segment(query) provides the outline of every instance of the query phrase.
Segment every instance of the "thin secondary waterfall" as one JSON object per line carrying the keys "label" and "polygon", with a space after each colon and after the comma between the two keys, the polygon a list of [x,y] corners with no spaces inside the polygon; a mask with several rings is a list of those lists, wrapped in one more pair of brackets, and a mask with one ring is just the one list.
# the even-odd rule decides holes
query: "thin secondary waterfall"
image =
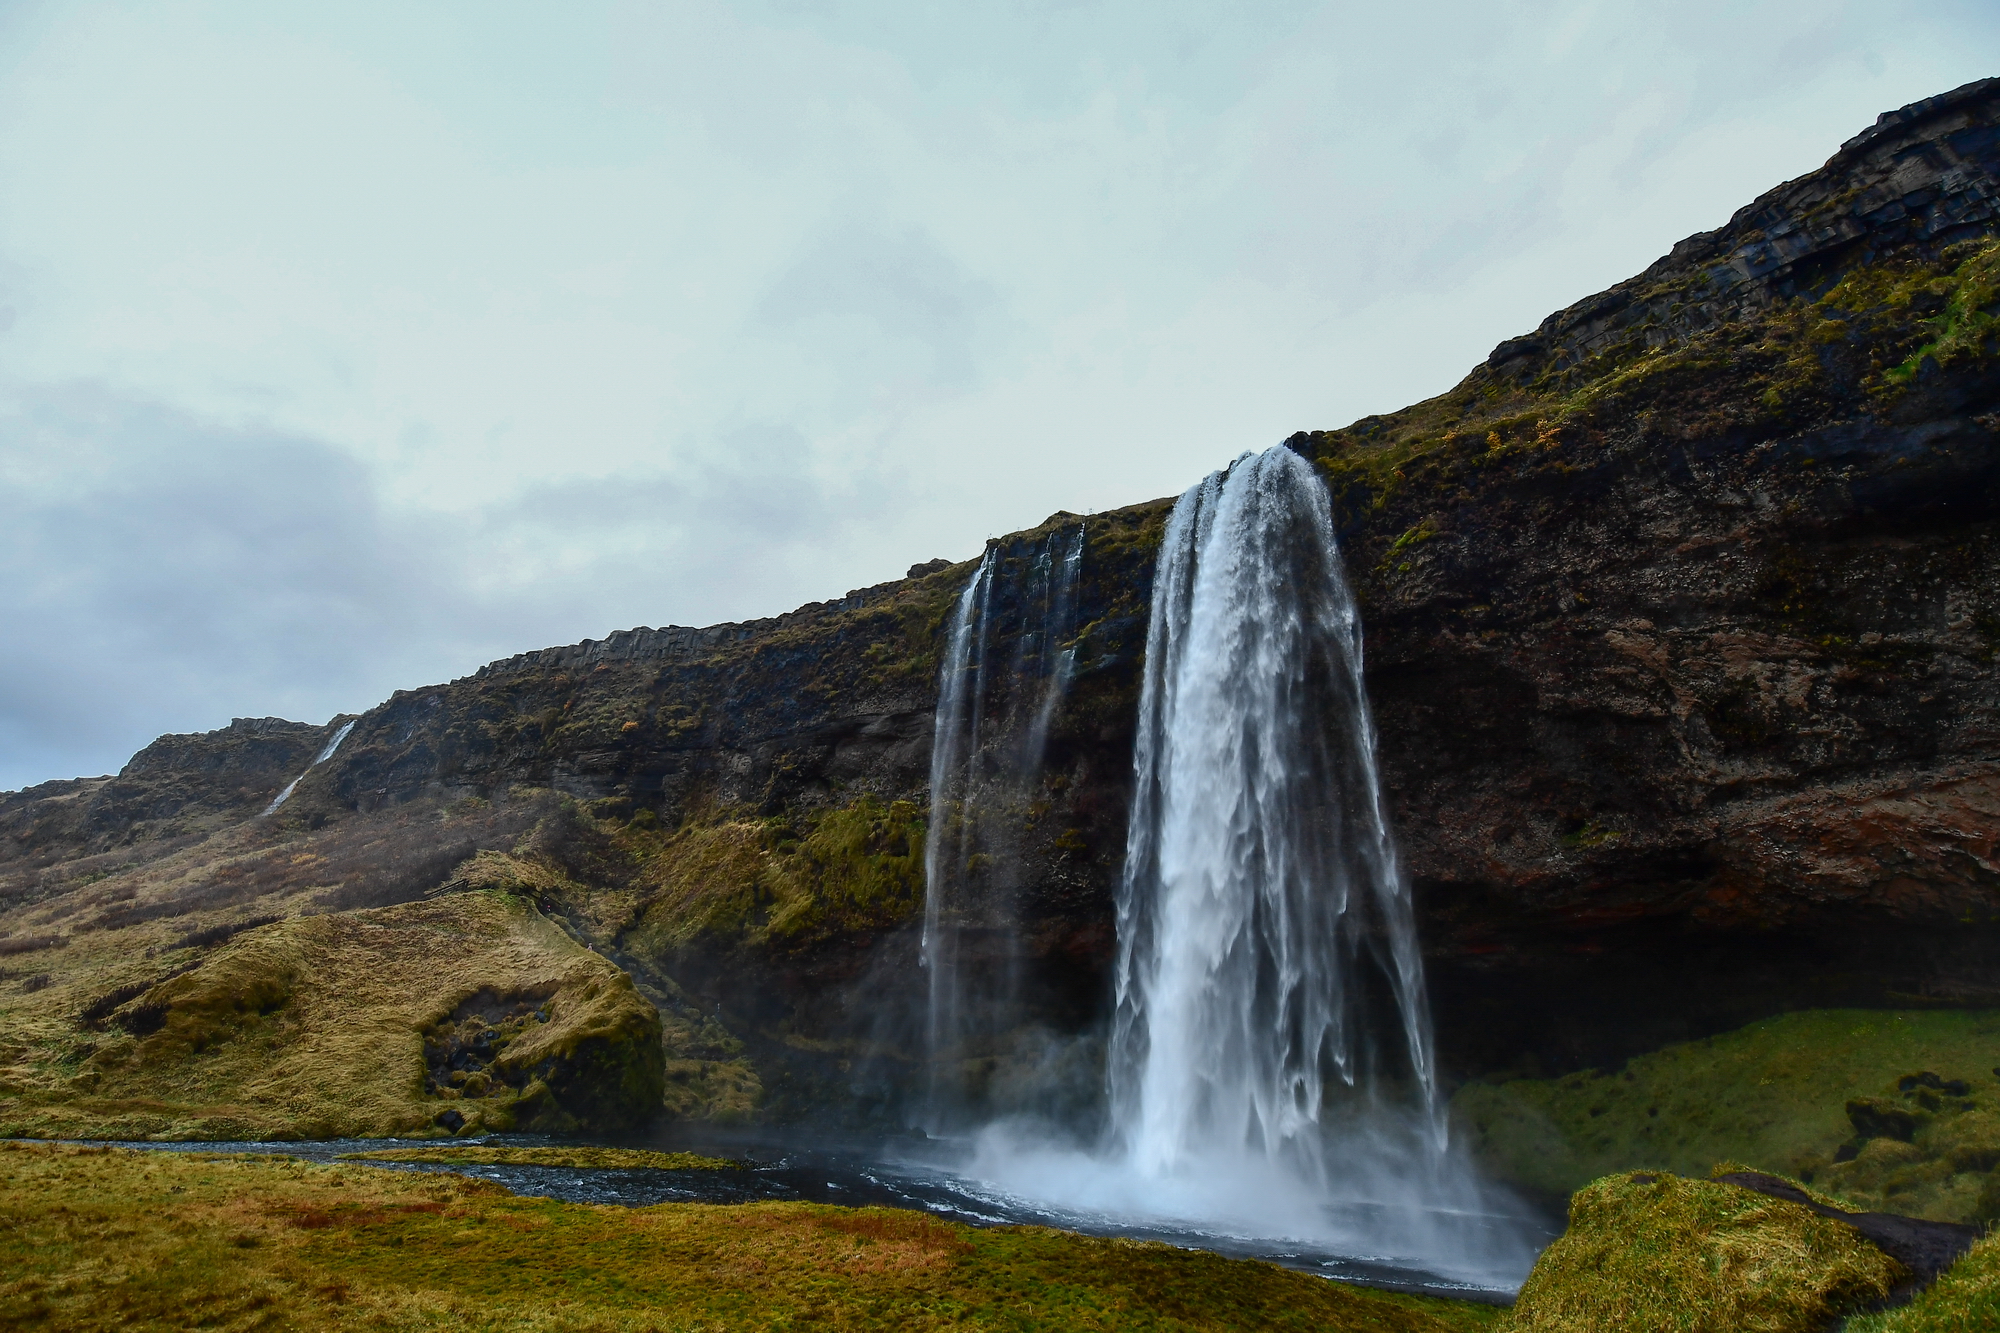
{"label": "thin secondary waterfall", "polygon": [[261,814],[266,817],[276,812],[289,798],[307,773],[331,757],[347,737],[359,719],[350,720],[339,729],[306,768],[277,794]]}
{"label": "thin secondary waterfall", "polygon": [[1023,853],[1052,729],[1075,672],[1076,607],[1085,540],[1085,524],[1059,526],[1024,551],[990,545],[957,602],[944,645],[932,751],[922,960],[927,972],[928,1008],[925,1036],[931,1072],[928,1114],[933,1129],[956,1119],[990,1092],[971,1069],[984,1060],[989,1073],[996,1046],[1020,1023],[1021,954],[1017,915]]}
{"label": "thin secondary waterfall", "polygon": [[1444,1149],[1421,964],[1411,905],[1382,807],[1356,609],[1345,580],[1325,489],[1307,462],[1280,446],[1210,476],[1183,495],[1171,515],[1156,573],[1135,760],[1137,783],[1117,912],[1116,1005],[1109,1066],[1113,1133],[1141,1174],[1170,1174],[1194,1162],[1248,1154],[1312,1181],[1328,1180],[1327,1136],[1335,1105],[1408,1128],[1431,1154]]}
{"label": "thin secondary waterfall", "polygon": [[931,1100],[934,1108],[941,1095],[935,1068],[942,1053],[955,1043],[960,1027],[960,988],[957,929],[947,925],[948,891],[955,870],[967,860],[970,826],[962,807],[973,776],[969,763],[976,760],[978,723],[984,684],[973,665],[976,657],[983,675],[984,651],[975,653],[975,626],[985,626],[984,599],[989,594],[996,547],[989,546],[957,604],[942,661],[930,767],[930,802],[926,848],[926,895],[921,957],[928,979],[927,1047],[932,1067]]}

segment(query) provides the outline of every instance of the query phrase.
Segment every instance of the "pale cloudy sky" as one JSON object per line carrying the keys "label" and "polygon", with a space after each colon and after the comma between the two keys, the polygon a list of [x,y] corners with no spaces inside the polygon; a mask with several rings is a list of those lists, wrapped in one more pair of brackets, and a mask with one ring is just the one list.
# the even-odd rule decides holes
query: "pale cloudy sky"
{"label": "pale cloudy sky", "polygon": [[0,788],[115,769],[150,737],[269,713],[317,721],[513,652],[634,626],[754,618],[895,576],[919,559],[972,556],[989,534],[1176,491],[1238,451],[1432,395],[1547,312],[1626,276],[1776,183],[1811,169],[1882,111],[2000,70],[2000,8],[1988,0],[1605,3],[1409,0],[1403,3],[823,3],[0,3]]}

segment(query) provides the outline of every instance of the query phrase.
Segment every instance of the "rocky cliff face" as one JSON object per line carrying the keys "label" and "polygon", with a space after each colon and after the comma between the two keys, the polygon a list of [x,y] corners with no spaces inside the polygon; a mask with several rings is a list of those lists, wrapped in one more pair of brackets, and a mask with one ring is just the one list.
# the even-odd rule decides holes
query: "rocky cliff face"
{"label": "rocky cliff face", "polygon": [[[2000,526],[2000,81],[1987,81],[1885,116],[1814,173],[1770,193],[1625,284],[1549,318],[1434,401],[1288,442],[1327,477],[1363,615],[1385,775],[1420,909],[1446,1069],[1455,1075],[1584,1067],[1789,1008],[1828,1003],[1993,1004],[2000,995]],[[915,1079],[923,980],[916,956],[931,733],[945,623],[973,567],[931,564],[905,579],[759,623],[637,631],[497,662],[465,680],[400,694],[368,715],[255,841],[259,884],[317,893],[315,911],[381,906],[463,879],[468,857],[507,853],[514,885],[575,937],[626,967],[665,1018],[670,1102],[684,1109],[785,1114],[842,1106],[893,1120]],[[997,1100],[1061,1097],[1016,1075],[1054,1065],[1092,1088],[1090,1035],[1104,1014],[1140,655],[1163,501],[1016,534],[996,549],[993,707],[1030,685],[1046,654],[1010,650],[1038,631],[1024,570],[1052,531],[1085,524],[1074,681],[1016,806],[1004,921],[975,944],[975,966],[1025,977],[1019,1032],[976,1057]],[[64,858],[116,848],[125,865],[162,853],[170,789],[209,819],[241,819],[309,760],[327,729],[297,728],[282,755],[239,744],[243,772],[168,781],[137,761],[114,783],[49,784],[0,803],[16,853],[12,938],[60,928],[61,893],[86,894]],[[325,848],[318,880],[293,867],[304,849]]]}
{"label": "rocky cliff face", "polygon": [[259,813],[284,786],[307,767],[343,718],[321,727],[274,718],[235,719],[227,728],[207,733],[162,736],[138,753],[113,777],[55,781],[0,796],[0,894],[29,895],[42,869],[133,846],[199,835]]}
{"label": "rocky cliff face", "polygon": [[1995,362],[2000,81],[1987,81],[1885,116],[1818,171],[1753,202],[1719,231],[1690,239],[1645,273],[1505,344],[1451,393],[1393,416],[1294,441],[1328,470],[1368,601],[1370,676],[1401,833],[1423,904],[1445,1048],[1460,1068],[1591,1064],[1785,1008],[1890,1000],[1992,1004],[2000,995],[1996,931],[1996,673],[2000,369]]}

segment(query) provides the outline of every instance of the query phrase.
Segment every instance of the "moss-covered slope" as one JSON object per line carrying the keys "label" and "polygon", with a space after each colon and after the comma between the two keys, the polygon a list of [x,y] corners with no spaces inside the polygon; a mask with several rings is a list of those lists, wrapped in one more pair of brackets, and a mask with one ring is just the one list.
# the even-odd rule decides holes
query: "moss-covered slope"
{"label": "moss-covered slope", "polygon": [[237,933],[218,946],[136,950],[130,932],[106,933],[65,953],[62,979],[0,1001],[0,1134],[74,1137],[245,1139],[452,1132],[461,1129],[618,1130],[654,1115],[663,1093],[659,1018],[618,969],[581,947],[520,898],[475,890],[389,908],[280,918]]}
{"label": "moss-covered slope", "polygon": [[2000,1222],[2000,1011],[1835,1011],[1789,1013],[1725,1034],[1634,1057],[1618,1069],[1577,1072],[1558,1079],[1467,1085],[1454,1098],[1454,1112],[1474,1152],[1502,1179],[1557,1198],[1611,1173],[1644,1168],[1700,1176],[1722,1161],[1799,1179],[1839,1195],[1855,1207],[1950,1221]]}

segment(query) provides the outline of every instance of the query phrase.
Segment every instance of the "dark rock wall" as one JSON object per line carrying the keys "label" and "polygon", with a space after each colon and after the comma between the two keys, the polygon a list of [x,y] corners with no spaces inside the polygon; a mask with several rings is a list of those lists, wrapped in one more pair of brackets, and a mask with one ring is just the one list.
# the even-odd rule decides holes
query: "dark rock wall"
{"label": "dark rock wall", "polygon": [[342,719],[320,726],[272,718],[234,719],[228,727],[206,733],[162,736],[133,757],[115,777],[58,781],[0,795],[0,885],[26,882],[37,868],[64,860],[209,828],[259,813],[282,788],[308,766]]}
{"label": "dark rock wall", "polygon": [[1446,1057],[1459,1070],[1593,1064],[1787,1008],[1836,1003],[2000,1003],[2000,866],[1993,860],[2000,808],[2000,392],[1992,241],[2000,182],[2000,81],[1988,81],[1885,117],[1815,174],[1778,189],[1621,287],[1552,317],[1438,401],[1293,443],[1327,468],[1367,607],[1371,685],[1398,825],[1421,901]]}

